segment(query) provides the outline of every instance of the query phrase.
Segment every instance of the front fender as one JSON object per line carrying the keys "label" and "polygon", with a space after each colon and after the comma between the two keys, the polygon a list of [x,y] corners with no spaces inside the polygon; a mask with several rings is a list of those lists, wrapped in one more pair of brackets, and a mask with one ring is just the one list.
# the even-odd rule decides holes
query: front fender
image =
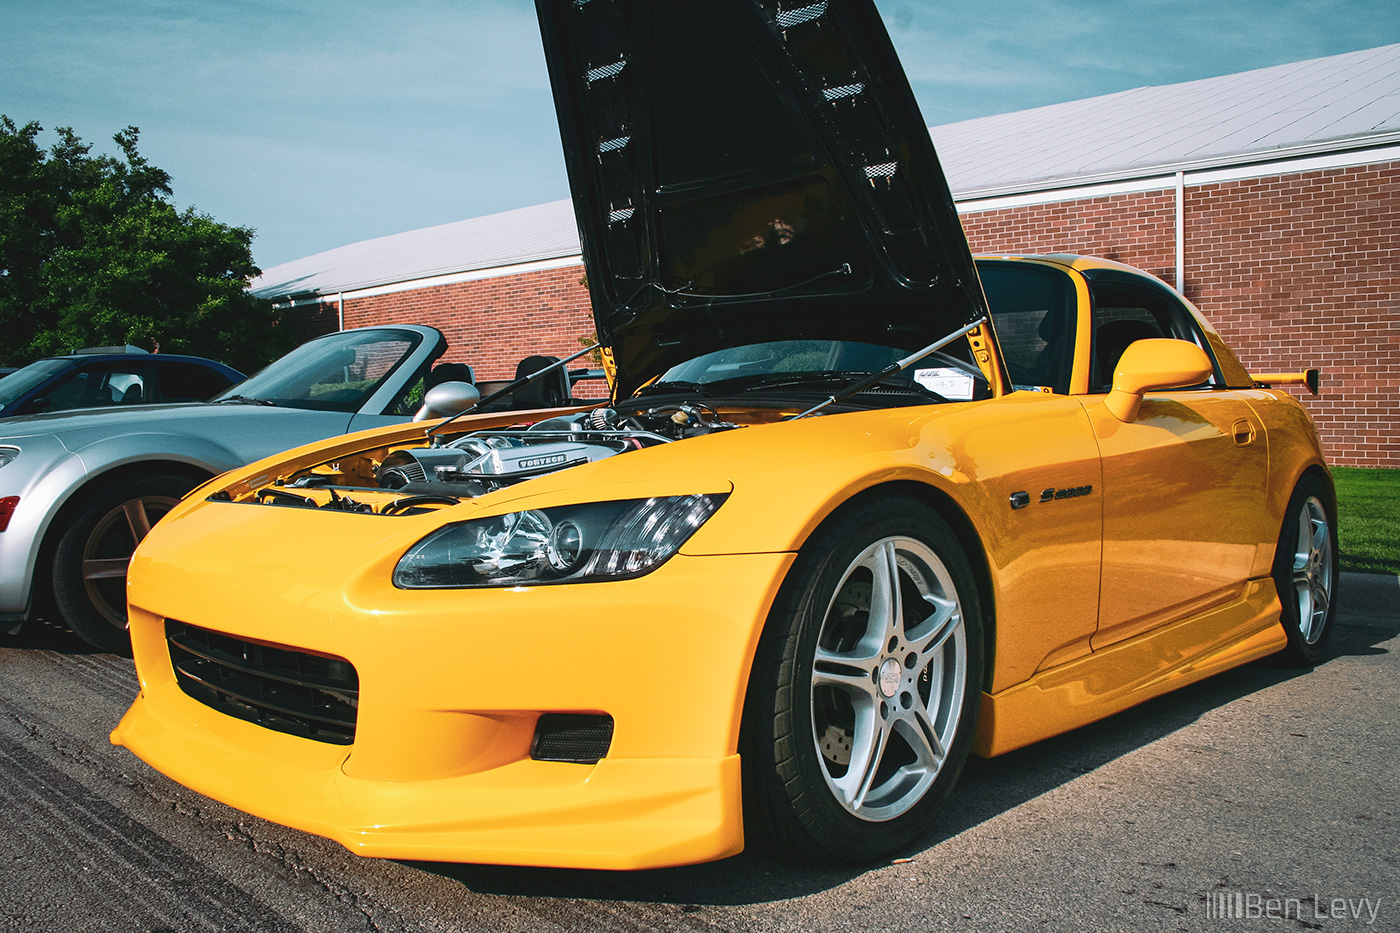
{"label": "front fender", "polygon": [[23,439],[19,456],[0,473],[0,495],[15,495],[21,499],[6,530],[0,534],[0,619],[24,619],[30,612],[42,546],[65,508],[78,495],[117,470],[137,464],[178,464],[193,472],[215,475],[241,462],[237,455],[225,446],[200,438],[153,432],[100,440],[71,451],[53,434]]}
{"label": "front fender", "polygon": [[164,432],[148,432],[101,439],[76,449],[73,453],[82,460],[89,476],[93,478],[133,464],[157,462],[180,464],[211,475],[218,474],[246,462],[247,458],[228,446],[205,437]]}
{"label": "front fender", "polygon": [[[696,464],[697,471],[730,476],[734,489],[728,501],[681,550],[687,555],[798,551],[822,522],[852,498],[883,491],[936,497],[962,516],[970,536],[964,543],[987,569],[990,604],[983,608],[999,634],[990,689],[1000,689],[1028,678],[1038,670],[1088,653],[1096,622],[1103,522],[1101,462],[1091,425],[1077,399],[1027,391],[984,402],[834,416],[715,437],[713,462]],[[688,441],[655,452],[682,458]],[[648,471],[670,476],[657,459]],[[698,460],[702,445],[696,442],[691,456]],[[1072,496],[1054,497],[1063,490],[1075,490]],[[639,453],[630,467],[644,466]]]}

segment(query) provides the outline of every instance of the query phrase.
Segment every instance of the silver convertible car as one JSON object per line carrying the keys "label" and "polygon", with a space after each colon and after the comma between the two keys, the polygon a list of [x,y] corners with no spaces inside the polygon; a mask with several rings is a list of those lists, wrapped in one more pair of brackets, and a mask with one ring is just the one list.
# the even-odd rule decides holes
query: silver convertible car
{"label": "silver convertible car", "polygon": [[127,411],[73,411],[13,418],[0,423],[0,630],[14,635],[26,619],[56,613],[67,626],[91,644],[107,650],[126,651],[125,580],[127,564],[137,542],[188,490],[217,474],[284,449],[343,433],[409,420],[418,409],[423,390],[445,372],[453,381],[471,380],[469,368],[461,364],[432,365],[448,346],[444,336],[432,326],[402,325],[347,330],[309,341],[209,402],[153,406]]}

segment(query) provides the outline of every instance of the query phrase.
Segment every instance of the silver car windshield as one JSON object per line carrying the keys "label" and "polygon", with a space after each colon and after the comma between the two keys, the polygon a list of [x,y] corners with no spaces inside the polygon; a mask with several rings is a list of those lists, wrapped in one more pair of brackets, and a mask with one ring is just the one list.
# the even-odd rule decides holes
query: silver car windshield
{"label": "silver car windshield", "polygon": [[286,407],[347,412],[358,411],[369,397],[421,342],[422,336],[411,331],[375,329],[363,331],[346,331],[309,341],[239,384],[232,387],[211,401],[258,400]]}
{"label": "silver car windshield", "polygon": [[54,375],[72,366],[72,361],[59,359],[43,359],[30,364],[0,379],[0,408],[5,407]]}

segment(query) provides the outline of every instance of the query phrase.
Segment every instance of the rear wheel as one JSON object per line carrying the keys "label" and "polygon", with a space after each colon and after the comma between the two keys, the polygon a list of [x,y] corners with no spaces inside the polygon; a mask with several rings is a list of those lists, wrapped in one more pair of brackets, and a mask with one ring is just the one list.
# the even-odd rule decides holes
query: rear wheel
{"label": "rear wheel", "polygon": [[55,602],[64,623],[85,641],[105,651],[130,653],[126,616],[126,573],[133,551],[148,532],[195,484],[191,479],[170,473],[128,478],[84,501],[63,532],[55,552],[52,579]]}
{"label": "rear wheel", "polygon": [[802,550],[779,595],[757,657],[746,710],[742,751],[746,816],[751,837],[786,852],[826,862],[865,862],[890,854],[925,832],[953,785],[969,753],[981,688],[982,628],[973,573],[954,533],[933,510],[915,500],[887,499],[858,504],[827,523]]}
{"label": "rear wheel", "polygon": [[1280,660],[1301,666],[1314,664],[1322,658],[1326,643],[1332,634],[1338,583],[1338,553],[1334,492],[1319,476],[1309,474],[1300,481],[1290,499],[1281,531],[1273,567],[1273,575],[1282,605],[1281,622],[1288,636],[1288,644],[1280,654]]}

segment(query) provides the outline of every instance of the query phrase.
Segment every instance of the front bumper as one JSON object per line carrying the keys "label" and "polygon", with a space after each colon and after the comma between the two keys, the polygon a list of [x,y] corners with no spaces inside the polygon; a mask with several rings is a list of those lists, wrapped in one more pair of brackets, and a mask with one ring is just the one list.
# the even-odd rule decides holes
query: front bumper
{"label": "front bumper", "polygon": [[[491,590],[407,591],[394,589],[380,563],[359,577],[345,571],[366,566],[364,536],[328,534],[314,558],[229,569],[227,554],[246,553],[232,524],[221,535],[211,526],[247,507],[203,509],[148,538],[133,565],[128,614],[142,692],[111,737],[183,785],[255,815],[336,840],[359,854],[397,858],[587,868],[654,868],[722,858],[743,848],[737,733],[751,658],[774,594],[793,556],[788,553],[675,558],[650,575],[624,582]],[[166,618],[247,639],[345,658],[355,666],[361,687],[353,744],[333,745],[286,734],[224,715],[186,695],[176,682],[165,637]],[[529,748],[537,718],[545,712],[607,713],[616,723],[608,755],[594,765],[533,760]],[[348,529],[376,530],[397,519],[314,515]],[[265,524],[305,522],[300,510],[261,509]]]}

